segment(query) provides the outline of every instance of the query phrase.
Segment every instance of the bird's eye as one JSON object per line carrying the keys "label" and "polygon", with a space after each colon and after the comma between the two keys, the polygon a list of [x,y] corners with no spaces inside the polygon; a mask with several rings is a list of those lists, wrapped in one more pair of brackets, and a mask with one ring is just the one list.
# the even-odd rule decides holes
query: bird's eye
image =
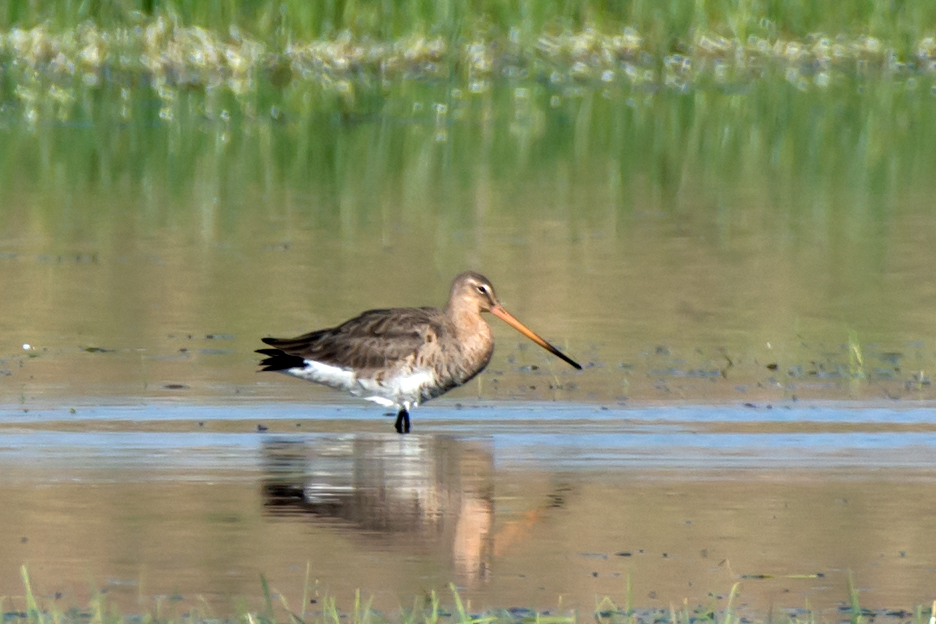
{"label": "bird's eye", "polygon": [[486,286],[482,285],[479,285],[476,287],[478,292],[484,295],[488,294]]}

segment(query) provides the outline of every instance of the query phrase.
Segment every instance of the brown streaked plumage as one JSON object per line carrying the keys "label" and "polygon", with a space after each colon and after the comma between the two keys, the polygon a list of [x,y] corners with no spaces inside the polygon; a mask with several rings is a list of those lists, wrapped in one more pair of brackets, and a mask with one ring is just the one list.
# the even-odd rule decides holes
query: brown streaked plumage
{"label": "brown streaked plumage", "polygon": [[267,356],[261,363],[262,371],[278,371],[349,392],[353,395],[398,409],[395,431],[408,434],[410,428],[409,411],[423,402],[436,397],[469,381],[486,367],[494,350],[493,335],[481,312],[491,312],[551,353],[578,369],[580,365],[560,352],[509,314],[499,303],[489,280],[476,272],[466,272],[456,277],[452,284],[449,301],[444,309],[426,307],[370,310],[335,327],[316,331],[291,339],[263,338],[263,342],[273,347],[256,351]]}

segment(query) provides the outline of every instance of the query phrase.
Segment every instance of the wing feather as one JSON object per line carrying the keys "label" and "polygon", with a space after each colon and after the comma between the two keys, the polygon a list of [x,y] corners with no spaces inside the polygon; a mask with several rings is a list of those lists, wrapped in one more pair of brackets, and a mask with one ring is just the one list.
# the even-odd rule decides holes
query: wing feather
{"label": "wing feather", "polygon": [[[311,332],[298,337],[289,339],[263,338],[264,342],[289,357],[315,361],[339,367],[360,370],[391,368],[397,363],[415,355],[418,349],[429,341],[436,340],[445,332],[444,313],[436,308],[399,308],[370,310],[335,327]],[[266,355],[271,355],[271,348],[258,351]]]}

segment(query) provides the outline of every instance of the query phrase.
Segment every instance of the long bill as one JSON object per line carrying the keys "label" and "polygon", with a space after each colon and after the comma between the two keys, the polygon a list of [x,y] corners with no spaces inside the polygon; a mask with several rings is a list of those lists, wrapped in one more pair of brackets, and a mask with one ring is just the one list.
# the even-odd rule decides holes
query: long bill
{"label": "long bill", "polygon": [[582,366],[561,352],[552,345],[524,325],[498,304],[496,304],[490,308],[491,313],[510,325],[525,336],[543,348],[566,362],[575,368],[581,370]]}

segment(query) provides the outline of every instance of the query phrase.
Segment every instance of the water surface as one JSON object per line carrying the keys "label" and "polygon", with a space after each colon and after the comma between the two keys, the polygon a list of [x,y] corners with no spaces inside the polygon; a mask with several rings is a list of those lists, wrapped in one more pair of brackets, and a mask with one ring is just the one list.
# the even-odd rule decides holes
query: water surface
{"label": "water surface", "polygon": [[[95,83],[69,89],[19,65],[23,85],[0,84],[0,220],[0,593],[20,596],[19,565],[28,564],[38,592],[66,603],[86,601],[90,579],[129,612],[149,611],[158,598],[188,605],[201,599],[227,613],[235,596],[259,599],[261,572],[293,604],[301,598],[308,568],[313,591],[348,600],[358,588],[389,611],[454,581],[473,606],[574,607],[589,613],[600,595],[646,607],[720,603],[739,579],[744,610],[760,618],[809,604],[834,618],[852,570],[864,606],[879,609],[929,604],[934,579],[932,371],[936,366],[936,276],[928,260],[936,242],[932,79],[925,69],[834,73],[824,85],[807,77],[641,84],[542,73],[500,75],[473,91],[459,77],[357,82],[343,95],[312,81],[252,85],[248,94],[194,85]],[[390,435],[392,420],[329,390],[257,370],[259,339],[331,326],[371,307],[443,305],[452,277],[467,268],[487,274],[507,309],[585,366],[576,372],[495,321],[496,352],[487,371],[469,384],[415,412],[413,436]]]}
{"label": "water surface", "polygon": [[[261,572],[290,601],[301,600],[308,567],[314,593],[348,601],[357,588],[374,597],[377,608],[393,611],[409,605],[414,596],[455,583],[474,607],[594,608],[596,597],[607,596],[623,604],[629,582],[636,607],[668,607],[669,602],[725,605],[725,594],[741,580],[740,603],[749,615],[812,607],[832,618],[847,595],[847,573],[851,571],[867,609],[908,608],[927,602],[936,572],[933,538],[936,427],[926,410],[785,404],[770,410],[739,407],[669,407],[621,410],[574,404],[525,406],[495,404],[457,408],[445,401],[414,413],[414,435],[391,433],[392,420],[373,409],[286,404],[235,404],[219,408],[176,404],[5,412],[0,436],[1,560],[28,564],[37,591],[65,602],[85,600],[90,578],[125,610],[147,610],[160,595],[194,605],[203,597],[218,610],[230,609],[235,596],[258,600]],[[17,587],[18,565],[0,570],[2,587]]]}

